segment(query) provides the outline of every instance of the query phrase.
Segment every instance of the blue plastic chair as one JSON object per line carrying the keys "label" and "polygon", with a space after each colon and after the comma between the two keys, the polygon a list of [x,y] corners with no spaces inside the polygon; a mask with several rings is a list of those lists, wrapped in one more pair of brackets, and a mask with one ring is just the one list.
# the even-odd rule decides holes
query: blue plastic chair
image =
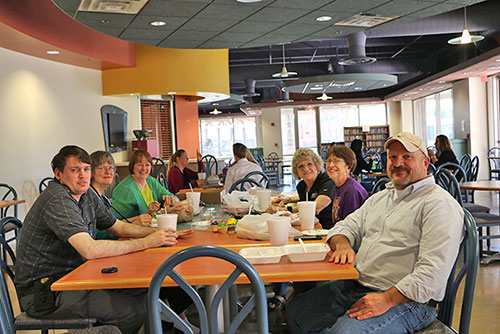
{"label": "blue plastic chair", "polygon": [[[4,183],[0,183],[0,200],[17,200],[18,196],[16,191],[13,187],[9,185]],[[3,218],[8,216],[12,216],[17,217],[18,215],[18,205],[11,205],[13,206],[3,207],[5,208],[0,208],[0,218]],[[13,210],[13,214],[9,214],[11,209]]]}
{"label": "blue plastic chair", "polygon": [[243,178],[233,183],[229,190],[229,193],[232,193],[234,190],[245,191],[252,187],[252,186],[261,187],[261,185],[257,181],[252,178]]}
{"label": "blue plastic chair", "polygon": [[55,179],[52,177],[46,177],[40,181],[39,186],[39,193],[42,193],[45,188],[47,188],[49,182]]}
{"label": "blue plastic chair", "polygon": [[[437,319],[427,328],[415,333],[424,334],[447,333],[457,333],[451,327],[452,323],[456,297],[457,292],[462,281],[465,278],[463,297],[461,309],[458,334],[468,334],[470,326],[470,321],[476,280],[479,262],[479,243],[476,223],[470,213],[464,209],[464,220],[465,236],[460,246],[460,250],[459,254],[448,279],[444,300],[439,303]],[[457,273],[455,272],[459,269],[457,265],[462,258],[463,260],[463,265]]]}
{"label": "blue plastic chair", "polygon": [[[249,279],[254,294],[245,304],[226,329],[224,333],[236,333],[237,329],[254,308],[256,308],[257,332],[261,334],[268,334],[268,318],[265,289],[261,278],[256,270],[248,261],[238,254],[227,249],[215,246],[196,246],[179,251],[167,259],[156,271],[151,281],[148,294],[148,309],[152,333],[157,334],[162,333],[161,312],[180,329],[185,333],[193,333],[190,327],[168,306],[160,298],[160,288],[167,275],[191,297],[197,309],[200,319],[200,329],[202,334],[214,334],[218,333],[217,311],[224,296],[242,273]],[[177,265],[187,260],[199,257],[212,257],[224,260],[235,265],[235,268],[218,290],[209,308],[210,310],[208,315],[202,300],[197,291],[186,282],[174,269]]]}
{"label": "blue plastic chair", "polygon": [[218,171],[218,164],[217,160],[214,156],[210,155],[206,155],[202,157],[202,162],[203,162],[206,174],[207,175],[216,175]]}
{"label": "blue plastic chair", "polygon": [[251,178],[255,180],[259,183],[261,187],[266,188],[267,188],[269,181],[269,177],[264,173],[260,171],[254,171],[249,173],[243,178]]}
{"label": "blue plastic chair", "polygon": [[378,179],[373,188],[371,194],[372,195],[380,191],[385,189],[385,185],[389,182],[392,181],[387,177],[383,177]]}
{"label": "blue plastic chair", "polygon": [[451,171],[446,168],[440,168],[434,174],[435,182],[444,189],[450,193],[457,201],[462,208],[463,206],[462,195],[460,187],[456,177]]}

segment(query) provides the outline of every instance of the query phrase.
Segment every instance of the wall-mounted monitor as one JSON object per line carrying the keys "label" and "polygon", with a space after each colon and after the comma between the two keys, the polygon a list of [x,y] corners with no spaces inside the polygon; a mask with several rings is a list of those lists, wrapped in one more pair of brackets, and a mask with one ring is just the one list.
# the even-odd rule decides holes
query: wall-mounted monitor
{"label": "wall-mounted monitor", "polygon": [[127,112],[120,108],[112,105],[105,105],[101,108],[102,122],[105,142],[106,150],[109,152],[116,152],[123,151],[127,149]]}

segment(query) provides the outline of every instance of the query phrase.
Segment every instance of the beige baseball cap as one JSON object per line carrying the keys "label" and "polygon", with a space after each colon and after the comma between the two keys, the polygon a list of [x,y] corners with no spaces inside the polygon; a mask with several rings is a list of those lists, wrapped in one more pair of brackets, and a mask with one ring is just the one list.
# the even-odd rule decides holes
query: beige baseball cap
{"label": "beige baseball cap", "polygon": [[384,145],[384,149],[387,149],[393,142],[397,141],[401,143],[405,148],[409,152],[415,152],[420,150],[425,156],[428,156],[427,149],[425,144],[423,140],[419,137],[411,133],[405,132],[401,132],[389,138],[388,138]]}

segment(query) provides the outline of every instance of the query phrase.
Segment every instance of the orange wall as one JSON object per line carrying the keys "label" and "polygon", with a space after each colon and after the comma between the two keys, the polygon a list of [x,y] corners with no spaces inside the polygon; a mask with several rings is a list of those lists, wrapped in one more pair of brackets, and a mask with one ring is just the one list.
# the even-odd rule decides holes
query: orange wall
{"label": "orange wall", "polygon": [[196,159],[196,152],[200,150],[198,116],[198,106],[196,101],[190,101],[186,96],[175,96],[175,107],[176,135],[177,149],[185,149],[190,158]]}

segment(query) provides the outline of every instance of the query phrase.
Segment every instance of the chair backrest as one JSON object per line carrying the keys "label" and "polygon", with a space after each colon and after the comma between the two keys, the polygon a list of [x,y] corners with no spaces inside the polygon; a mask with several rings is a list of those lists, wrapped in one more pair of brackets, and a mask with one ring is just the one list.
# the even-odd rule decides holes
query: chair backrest
{"label": "chair backrest", "polygon": [[265,160],[263,156],[259,155],[255,155],[254,158],[259,165],[260,165],[263,170],[266,168]]}
{"label": "chair backrest", "polygon": [[459,183],[462,182],[466,182],[468,181],[467,177],[467,173],[459,164],[448,162],[445,163],[439,166],[438,170],[439,172],[439,169],[445,169],[443,168],[450,170],[455,177]]}
{"label": "chair backrest", "polygon": [[229,192],[230,193],[235,190],[244,191],[245,191],[253,186],[260,187],[262,186],[257,182],[257,181],[252,178],[244,178],[232,183],[234,184],[230,187]]}
{"label": "chair backrest", "polygon": [[457,180],[453,173],[449,170],[445,168],[440,168],[434,174],[435,182],[444,189],[452,195],[463,208],[462,194]]}
{"label": "chair backrest", "polygon": [[268,154],[268,159],[273,159],[277,160],[281,158],[280,157],[279,154],[275,152],[272,152]]}
{"label": "chair backrest", "polygon": [[494,147],[490,149],[488,151],[488,157],[500,157],[500,147]]}
{"label": "chair backrest", "polygon": [[207,175],[216,175],[218,170],[218,164],[217,160],[214,156],[210,155],[206,155],[202,157],[202,162],[203,162],[206,174]]}
{"label": "chair backrest", "polygon": [[[474,293],[477,274],[479,263],[479,243],[477,226],[471,214],[464,208],[464,221],[465,235],[460,247],[459,255],[456,260],[447,282],[447,285],[444,300],[439,304],[438,315],[438,319],[450,328],[452,324],[456,295],[460,285],[465,276],[465,280],[459,325],[459,333],[466,334],[469,332],[470,322]],[[461,267],[457,264],[463,258],[463,264]],[[458,273],[455,272],[459,269]]]}
{"label": "chair backrest", "polygon": [[253,171],[249,173],[243,178],[250,178],[255,180],[259,183],[262,188],[267,188],[269,181],[269,177],[264,173],[260,171]]}
{"label": "chair backrest", "polygon": [[161,172],[163,175],[167,175],[167,167],[163,159],[157,157],[153,157],[152,160],[151,176],[157,179],[158,179],[158,176]]}
{"label": "chair backrest", "polygon": [[157,177],[157,179],[162,186],[168,190],[168,183],[167,178],[164,174],[160,173],[159,173]]}
{"label": "chair backrest", "polygon": [[472,159],[471,155],[467,154],[462,155],[462,156],[459,161],[459,165],[467,171],[468,165],[470,165]]}
{"label": "chair backrest", "polygon": [[430,174],[435,174],[436,170],[436,168],[434,164],[430,163],[429,164],[429,165],[427,169],[427,173],[429,174],[432,173]]}
{"label": "chair backrest", "polygon": [[[13,187],[9,185],[4,183],[0,183],[0,200],[17,200],[18,196],[16,191]],[[9,216],[13,216],[17,217],[18,213],[18,206],[16,205],[11,205],[13,206],[3,207],[5,208],[0,208],[0,218],[4,218],[4,217],[8,216],[12,209],[13,213]]]}
{"label": "chair backrest", "polygon": [[468,177],[468,181],[477,181],[478,174],[479,168],[479,158],[477,155],[472,158],[470,166],[471,166],[470,169]]}
{"label": "chair backrest", "polygon": [[381,177],[383,178],[378,179],[373,188],[371,192],[371,196],[372,195],[376,193],[381,190],[385,189],[385,187],[386,183],[390,182],[390,179],[386,177]]}
{"label": "chair backrest", "polygon": [[52,177],[46,177],[42,179],[39,184],[39,193],[42,193],[45,188],[47,188],[49,182],[55,179]]}
{"label": "chair backrest", "polygon": [[[224,248],[213,246],[195,246],[180,251],[169,257],[156,271],[151,281],[148,293],[148,310],[151,328],[154,333],[162,333],[161,320],[161,312],[165,315],[185,333],[193,333],[190,327],[160,299],[160,289],[164,279],[168,276],[176,283],[189,295],[197,309],[200,320],[201,334],[218,333],[217,311],[225,294],[242,273],[246,275],[252,287],[253,296],[249,299],[224,332],[229,333],[234,333],[251,311],[256,308],[257,332],[263,334],[268,334],[268,318],[266,300],[266,295],[263,282],[255,268],[245,259],[237,253]],[[187,260],[199,257],[211,257],[224,260],[234,265],[235,269],[227,278],[216,293],[210,306],[208,315],[204,304],[197,291],[182,278],[174,269],[177,265]]]}

